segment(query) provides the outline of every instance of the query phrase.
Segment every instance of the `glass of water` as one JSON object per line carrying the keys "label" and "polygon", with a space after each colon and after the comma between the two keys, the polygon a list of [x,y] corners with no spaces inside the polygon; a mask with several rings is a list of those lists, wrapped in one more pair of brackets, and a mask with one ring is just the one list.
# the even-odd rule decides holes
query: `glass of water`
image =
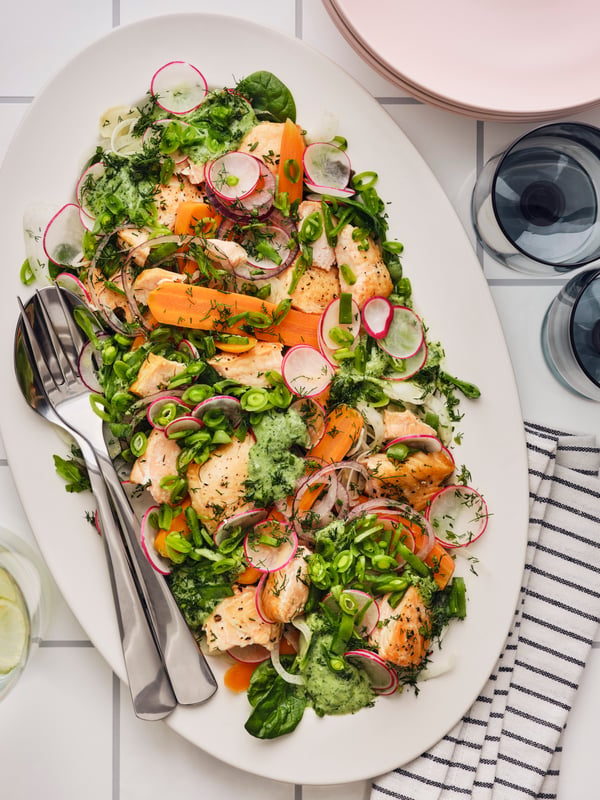
{"label": "glass of water", "polygon": [[542,348],[547,364],[557,379],[566,387],[576,393],[593,400],[600,401],[600,269],[590,269],[579,272],[568,281],[548,308],[542,326]]}
{"label": "glass of water", "polygon": [[566,122],[541,126],[529,132],[514,142],[506,151],[495,156],[484,166],[473,190],[471,207],[472,221],[478,238],[486,251],[498,261],[514,269],[531,274],[561,274],[600,259],[600,222],[598,194],[600,187],[600,129],[590,125]]}
{"label": "glass of water", "polygon": [[51,581],[45,566],[33,549],[20,537],[8,530],[0,527],[0,701],[12,689],[22,674],[32,654],[38,646],[47,626],[52,602]]}

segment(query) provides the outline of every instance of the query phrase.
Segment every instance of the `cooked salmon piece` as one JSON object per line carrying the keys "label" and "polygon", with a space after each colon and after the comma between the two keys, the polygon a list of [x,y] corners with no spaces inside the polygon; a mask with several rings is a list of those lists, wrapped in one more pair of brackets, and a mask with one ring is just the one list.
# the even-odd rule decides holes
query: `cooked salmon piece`
{"label": "cooked salmon piece", "polygon": [[249,434],[242,442],[235,438],[231,442],[215,449],[208,460],[200,465],[192,462],[187,469],[187,479],[191,505],[207,529],[213,533],[219,522],[237,512],[250,507],[244,500],[246,482],[248,478],[248,468],[249,452],[255,439]]}
{"label": "cooked salmon piece", "polygon": [[306,548],[299,546],[293,559],[284,568],[269,573],[262,590],[261,597],[261,608],[265,617],[275,622],[287,623],[303,612],[309,593],[308,566],[306,558],[311,552]]}
{"label": "cooked salmon piece", "polygon": [[191,183],[186,176],[174,174],[166,185],[160,185],[154,198],[158,210],[157,217],[157,223],[173,230],[176,215],[179,204],[184,201],[192,201],[205,202],[205,197],[201,190],[195,185]]}
{"label": "cooked salmon piece", "polygon": [[130,475],[131,482],[142,486],[146,486],[157,504],[170,503],[170,490],[160,486],[161,480],[166,477],[177,475],[177,460],[181,450],[176,441],[169,439],[161,430],[153,429],[148,438],[145,452],[134,462]]}
{"label": "cooked salmon piece", "polygon": [[416,587],[410,585],[397,607],[393,609],[389,602],[389,594],[384,596],[379,602],[380,612],[380,620],[370,637],[371,641],[377,648],[379,654],[383,659],[400,667],[414,667],[420,665],[427,654],[430,642],[431,630],[431,620],[430,613]]}
{"label": "cooked salmon piece", "polygon": [[147,305],[148,297],[151,291],[155,289],[162,281],[176,281],[182,282],[186,280],[186,276],[160,267],[150,267],[141,271],[134,281],[133,286],[133,291],[138,304]]}
{"label": "cooked salmon piece", "polygon": [[443,449],[434,453],[418,451],[411,454],[402,462],[391,459],[384,453],[371,454],[358,459],[367,469],[370,475],[373,495],[394,498],[408,503],[418,511],[422,511],[433,496],[443,483],[454,471],[455,465],[447,451]]}
{"label": "cooked salmon piece", "polygon": [[408,436],[430,435],[437,436],[437,431],[431,426],[427,424],[418,417],[411,410],[398,411],[385,408],[383,415],[384,432],[383,433],[383,440],[387,441],[398,438]]}
{"label": "cooked salmon piece", "polygon": [[129,386],[129,391],[141,397],[146,397],[156,393],[166,388],[171,378],[185,370],[185,364],[167,359],[165,357],[150,352],[142,364],[139,371],[136,380]]}
{"label": "cooked salmon piece", "polygon": [[[324,228],[318,238],[309,245],[312,251],[312,266],[324,270],[330,270],[336,261],[336,256],[334,248],[329,243]],[[298,209],[298,230],[301,229],[303,221],[310,215],[314,213],[320,214],[322,222],[322,205],[321,201],[306,200],[300,203]]]}
{"label": "cooked salmon piece", "polygon": [[88,275],[88,282],[93,295],[96,299],[99,308],[116,314],[121,320],[128,322],[133,322],[133,317],[130,306],[124,293],[122,277],[120,271],[110,278],[110,282],[114,285],[115,289],[111,288],[107,283],[105,277],[99,269],[95,269]]}
{"label": "cooked salmon piece", "polygon": [[277,646],[282,634],[282,626],[277,623],[270,623],[263,621],[257,611],[255,599],[256,589],[255,585],[242,588],[235,587],[233,596],[227,597],[220,601],[203,625],[207,643],[210,652],[223,652],[235,647],[243,647],[251,645],[261,645],[271,651]]}
{"label": "cooked salmon piece", "polygon": [[147,260],[150,252],[150,246],[146,244],[149,238],[149,232],[143,229],[127,227],[122,229],[118,232],[117,237],[128,249],[134,250],[132,258],[133,262],[138,266],[143,267]]}
{"label": "cooked salmon piece", "polygon": [[234,241],[212,238],[206,240],[204,244],[204,250],[209,259],[218,265],[226,269],[230,268],[234,269],[245,263],[247,259],[247,253],[243,246]]}
{"label": "cooked salmon piece", "polygon": [[[353,240],[353,233],[356,229],[350,225],[345,225],[339,233],[335,251],[336,259],[340,273],[340,284],[343,292],[350,292],[353,298],[361,309],[368,298],[377,295],[387,297],[391,294],[393,287],[391,278],[383,259],[382,251],[370,236],[366,238],[366,249],[360,249],[362,242]],[[354,280],[349,283],[344,276],[342,265],[346,265],[354,276]]]}
{"label": "cooked salmon piece", "polygon": [[238,147],[239,151],[250,153],[261,160],[273,174],[277,173],[280,155],[282,134],[283,134],[284,123],[280,123],[263,121],[251,129],[244,137]]}
{"label": "cooked salmon piece", "polygon": [[336,270],[327,271],[314,267],[307,267],[291,293],[288,291],[294,277],[295,262],[278,276],[282,291],[275,296],[279,299],[272,299],[271,302],[279,302],[286,297],[292,297],[292,307],[306,313],[322,313],[333,299],[340,295],[340,282]]}
{"label": "cooked salmon piece", "polygon": [[244,385],[256,387],[268,387],[269,383],[266,378],[266,374],[270,369],[281,373],[282,357],[282,345],[278,343],[259,342],[251,349],[241,354],[233,354],[223,353],[208,359],[208,363],[224,378],[232,380]]}

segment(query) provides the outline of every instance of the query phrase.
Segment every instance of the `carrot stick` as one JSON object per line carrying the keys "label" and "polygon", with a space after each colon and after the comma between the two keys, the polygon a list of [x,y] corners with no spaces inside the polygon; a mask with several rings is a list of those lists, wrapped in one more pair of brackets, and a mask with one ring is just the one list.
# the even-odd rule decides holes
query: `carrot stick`
{"label": "carrot stick", "polygon": [[299,126],[287,119],[284,125],[280,149],[280,156],[278,168],[278,193],[288,192],[289,203],[302,199],[303,185],[303,157],[305,145]]}
{"label": "carrot stick", "polygon": [[[445,588],[453,574],[455,567],[454,561],[446,549],[436,540],[431,551],[423,560],[432,570],[434,579],[441,589]],[[405,524],[410,530],[415,541],[415,550],[418,551],[425,539],[425,535],[418,525],[412,524],[407,520]]]}
{"label": "carrot stick", "polygon": [[362,430],[364,424],[364,420],[360,412],[351,406],[341,404],[333,409],[326,419],[324,436],[310,451],[309,455],[331,463],[341,461],[346,455],[356,441]]}
{"label": "carrot stick", "polygon": [[[221,291],[205,287],[168,281],[164,281],[148,295],[148,305],[153,317],[160,323],[180,327],[205,330],[213,330],[219,333],[231,333],[245,335],[241,325],[245,323],[245,319],[235,319],[239,314],[256,313],[273,318],[277,309],[276,305],[252,296]],[[255,337],[263,341],[280,342],[285,345],[292,345],[304,343],[318,347],[317,329],[320,315],[306,313],[291,309],[279,324],[266,329],[254,328]]]}
{"label": "carrot stick", "polygon": [[214,236],[222,218],[215,209],[207,203],[196,201],[182,201],[177,208],[174,225],[174,233],[178,235],[184,235],[200,233],[205,236]]}

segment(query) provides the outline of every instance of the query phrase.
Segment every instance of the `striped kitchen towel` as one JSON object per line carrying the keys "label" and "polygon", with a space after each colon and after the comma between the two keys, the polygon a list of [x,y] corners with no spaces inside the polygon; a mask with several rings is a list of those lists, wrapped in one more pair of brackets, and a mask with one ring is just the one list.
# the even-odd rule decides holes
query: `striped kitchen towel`
{"label": "striped kitchen towel", "polygon": [[479,800],[556,799],[562,735],[600,619],[600,453],[595,437],[570,434],[526,422],[525,426],[529,466],[530,508],[528,544],[520,598],[511,629],[495,669],[474,704],[456,726],[430,750],[408,764],[374,781],[370,800],[453,800],[458,797]]}

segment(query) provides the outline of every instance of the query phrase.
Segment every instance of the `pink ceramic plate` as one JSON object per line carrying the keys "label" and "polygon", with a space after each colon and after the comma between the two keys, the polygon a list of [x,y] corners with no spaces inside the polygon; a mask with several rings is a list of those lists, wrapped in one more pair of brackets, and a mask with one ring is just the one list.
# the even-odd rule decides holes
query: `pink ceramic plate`
{"label": "pink ceramic plate", "polygon": [[519,0],[456,0],[451,4],[436,2],[418,3],[405,0],[378,0],[378,14],[371,14],[360,0],[324,0],[325,5],[346,39],[375,69],[401,88],[421,99],[447,109],[483,118],[540,121],[562,113],[585,110],[600,100],[600,51],[597,46],[595,25],[600,19],[600,7],[595,0],[528,0],[527,4]]}

